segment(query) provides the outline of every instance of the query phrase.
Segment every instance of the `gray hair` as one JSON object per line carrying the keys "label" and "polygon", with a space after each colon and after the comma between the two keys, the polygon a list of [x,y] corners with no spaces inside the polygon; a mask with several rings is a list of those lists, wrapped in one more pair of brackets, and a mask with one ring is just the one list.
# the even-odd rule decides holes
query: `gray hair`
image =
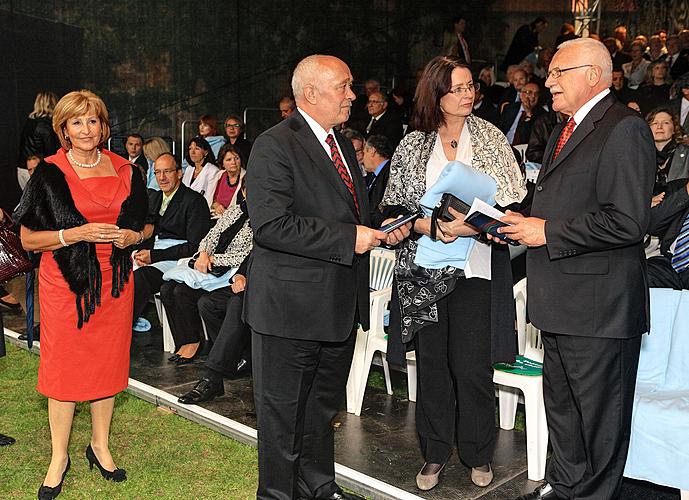
{"label": "gray hair", "polygon": [[558,49],[570,48],[575,49],[577,53],[586,54],[586,59],[590,61],[602,69],[601,78],[602,82],[610,86],[612,82],[612,60],[609,52],[603,43],[597,40],[590,38],[579,38],[566,41],[559,45]]}
{"label": "gray hair", "polygon": [[304,99],[303,92],[305,86],[310,84],[316,86],[321,80],[321,74],[324,68],[321,62],[322,55],[316,54],[305,57],[299,62],[294,70],[291,84],[294,97],[297,104]]}

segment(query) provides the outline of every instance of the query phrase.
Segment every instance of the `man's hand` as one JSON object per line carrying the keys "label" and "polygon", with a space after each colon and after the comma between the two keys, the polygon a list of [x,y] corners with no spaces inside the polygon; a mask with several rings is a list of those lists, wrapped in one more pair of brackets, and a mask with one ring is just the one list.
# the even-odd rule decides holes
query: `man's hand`
{"label": "man's hand", "polygon": [[651,204],[651,208],[652,208],[658,205],[663,201],[666,192],[662,192],[657,195],[653,196]]}
{"label": "man's hand", "polygon": [[143,266],[151,264],[150,250],[146,249],[137,251],[134,255],[134,258],[138,266],[142,267]]}
{"label": "man's hand", "polygon": [[[534,217],[524,217],[522,214],[508,210],[505,217],[500,220],[511,225],[509,226],[498,228],[498,232],[504,234],[510,238],[530,247],[538,247],[546,244],[545,227],[546,220]],[[502,241],[496,238],[490,238],[494,241]]]}
{"label": "man's hand", "polygon": [[356,232],[355,254],[363,254],[371,250],[387,240],[388,234],[381,231],[357,224],[356,228],[357,234]]}
{"label": "man's hand", "polygon": [[[411,228],[412,223],[410,222],[398,228],[387,234],[387,239],[386,237],[385,243],[389,245],[396,245],[402,241],[409,236]],[[383,226],[384,226],[398,219],[390,218],[383,221]]]}

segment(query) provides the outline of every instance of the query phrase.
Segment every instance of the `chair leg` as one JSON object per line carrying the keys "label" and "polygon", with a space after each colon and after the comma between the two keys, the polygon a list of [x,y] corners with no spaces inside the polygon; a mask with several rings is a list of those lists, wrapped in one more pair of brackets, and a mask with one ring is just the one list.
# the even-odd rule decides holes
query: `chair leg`
{"label": "chair leg", "polygon": [[162,301],[160,297],[159,293],[154,295],[154,302],[160,325],[162,326],[163,322],[163,317],[164,313]]}
{"label": "chair leg", "polygon": [[163,306],[161,302],[160,311],[160,315],[162,328],[163,344],[163,350],[167,352],[173,352],[175,348],[175,344],[174,340],[168,320],[164,305]]}
{"label": "chair leg", "polygon": [[363,365],[366,352],[366,347],[368,339],[368,333],[358,329],[352,361],[346,387],[346,400],[347,412],[351,413],[355,413],[358,399],[359,378],[361,373],[364,368]]}
{"label": "chair leg", "polygon": [[393,393],[391,383],[391,379],[389,365],[386,358],[386,353],[381,352],[381,357],[384,373],[386,386],[386,390],[388,395],[392,395]]}
{"label": "chair leg", "polygon": [[539,379],[537,384],[535,383],[524,390],[526,420],[526,424],[528,479],[534,481],[544,480],[547,453],[548,437],[548,433],[544,402],[543,402],[542,379]]}
{"label": "chair leg", "polygon": [[407,371],[408,393],[408,399],[412,402],[416,402],[417,388],[417,374],[416,361],[407,359],[406,367]]}
{"label": "chair leg", "polygon": [[498,395],[499,412],[500,428],[506,430],[512,430],[514,429],[517,406],[520,391],[516,388],[500,385],[498,385]]}
{"label": "chair leg", "polygon": [[362,409],[363,403],[368,377],[375,352],[373,349],[367,349],[363,362],[364,362],[363,366],[358,376],[358,382],[356,406],[354,413],[356,416],[360,416]]}

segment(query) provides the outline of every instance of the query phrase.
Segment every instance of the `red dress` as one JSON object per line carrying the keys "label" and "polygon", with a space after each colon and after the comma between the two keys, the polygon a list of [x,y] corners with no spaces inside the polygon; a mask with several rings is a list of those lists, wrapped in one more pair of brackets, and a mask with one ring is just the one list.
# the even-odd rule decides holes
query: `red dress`
{"label": "red dress", "polygon": [[[134,287],[132,275],[118,298],[111,297],[112,270],[110,260],[112,244],[96,244],[96,252],[102,276],[101,304],[81,329],[77,328],[76,296],[69,288],[51,252],[43,252],[39,269],[40,305],[40,359],[37,390],[50,398],[65,401],[87,401],[112,396],[126,388],[128,381]],[[64,174],[77,209],[90,222],[115,224],[123,201],[129,196],[132,171],[126,160],[105,150],[103,154],[109,157],[118,175],[80,179],[67,160],[64,150],[60,149],[57,154],[45,160],[57,165]]]}

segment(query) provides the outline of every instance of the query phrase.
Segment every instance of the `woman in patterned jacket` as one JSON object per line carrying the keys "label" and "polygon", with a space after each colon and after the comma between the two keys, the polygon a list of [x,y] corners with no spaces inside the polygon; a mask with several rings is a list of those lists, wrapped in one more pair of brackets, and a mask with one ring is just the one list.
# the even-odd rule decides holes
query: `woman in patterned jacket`
{"label": "woman in patterned jacket", "polygon": [[[418,218],[414,223],[412,236],[404,241],[398,251],[395,271],[396,289],[400,303],[402,339],[405,344],[415,340],[418,377],[416,423],[425,464],[416,477],[417,487],[427,491],[438,484],[439,475],[452,453],[456,438],[461,461],[471,469],[471,479],[476,485],[485,487],[492,481],[493,475],[490,464],[496,439],[494,387],[492,381],[492,364],[501,361],[514,361],[514,308],[511,296],[511,272],[508,252],[499,245],[484,245],[483,253],[491,262],[491,279],[466,278],[463,270],[449,266],[439,269],[427,269],[414,264],[418,237],[432,235],[446,243],[476,234],[477,230],[463,222],[464,216],[454,210],[455,221],[438,221],[435,230],[431,230],[431,217]],[[386,210],[418,212],[420,199],[426,190],[433,185],[448,162],[457,160],[493,177],[497,185],[496,202],[503,207],[520,202],[526,194],[525,182],[506,138],[494,125],[472,115],[476,85],[467,66],[454,57],[438,56],[427,64],[416,92],[416,108],[412,123],[414,131],[404,137],[392,158],[389,181],[381,206]]]}

